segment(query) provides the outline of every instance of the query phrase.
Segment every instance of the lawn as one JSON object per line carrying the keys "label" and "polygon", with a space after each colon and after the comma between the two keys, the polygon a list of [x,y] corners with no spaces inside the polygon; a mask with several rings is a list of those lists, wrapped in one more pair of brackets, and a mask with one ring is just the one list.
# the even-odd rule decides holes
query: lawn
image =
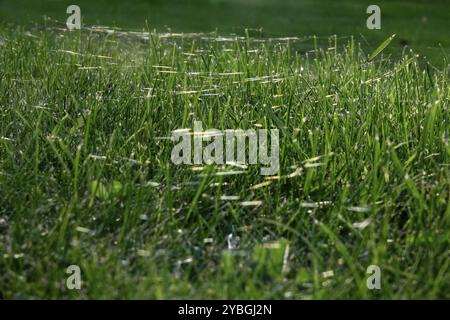
{"label": "lawn", "polygon": [[[372,32],[364,29],[366,15],[363,2],[344,1],[342,8],[330,1],[313,8],[312,1],[286,3],[301,13],[296,24],[296,11],[279,8],[271,1],[250,1],[245,11],[239,2],[211,1],[199,7],[198,3],[137,2],[136,6],[105,5],[105,15],[87,1],[97,13],[86,12],[88,25],[80,31],[67,32],[61,23],[66,15],[58,10],[60,1],[17,1],[15,5],[0,3],[0,61],[0,298],[128,299],[132,298],[357,299],[450,298],[449,250],[450,226],[449,66],[447,49],[436,50],[437,43],[448,44],[444,1],[420,2],[404,11],[405,2],[391,1],[386,7],[404,18],[386,18],[386,29]],[[202,121],[204,129],[279,129],[279,173],[273,177],[260,175],[260,165],[175,165],[170,157],[176,143],[168,139],[175,129],[194,129],[194,121]],[[68,290],[66,268],[75,264],[81,268],[82,290]],[[382,271],[380,291],[367,289],[368,266],[377,265]],[[370,63],[367,56],[384,40],[396,32],[397,38]],[[414,17],[428,16],[428,20],[406,23],[409,10]],[[422,55],[427,46],[433,49],[432,63]],[[401,39],[417,46],[412,53]],[[197,16],[177,20],[181,12]],[[157,7],[170,18],[152,12]],[[363,8],[361,21],[353,16]],[[38,21],[43,13],[53,19]],[[97,22],[111,27],[91,27]],[[230,19],[218,19],[229,12]]]}
{"label": "lawn", "polygon": [[[405,46],[430,59],[436,64],[441,64],[443,52],[450,55],[450,39],[448,35],[450,15],[450,2],[446,0],[380,0],[375,2],[370,0],[282,0],[137,0],[131,1],[109,0],[79,0],[75,1],[49,0],[14,0],[14,5],[9,1],[0,1],[0,21],[22,25],[44,24],[44,15],[65,24],[67,17],[66,10],[67,6],[74,3],[80,6],[85,25],[98,25],[115,26],[128,29],[141,30],[145,28],[155,29],[159,32],[211,32],[217,30],[222,34],[234,33],[244,35],[246,27],[256,35],[266,37],[280,37],[293,36],[302,37],[315,35],[325,39],[336,33],[339,37],[353,37],[367,50],[374,50],[378,43],[395,33],[397,37],[393,45],[394,49],[388,49],[389,53],[398,58],[401,54],[401,48]],[[366,25],[366,8],[372,4],[380,5],[382,16],[381,30],[367,30]]]}

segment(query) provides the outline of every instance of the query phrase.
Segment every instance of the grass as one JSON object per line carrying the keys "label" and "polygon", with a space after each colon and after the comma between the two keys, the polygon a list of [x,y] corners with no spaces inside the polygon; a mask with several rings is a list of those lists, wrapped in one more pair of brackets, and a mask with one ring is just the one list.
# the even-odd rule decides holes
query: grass
{"label": "grass", "polygon": [[[325,38],[326,46],[316,44],[318,38],[270,39],[254,36],[225,38],[215,33],[173,35],[157,33],[140,34],[102,29],[67,32],[48,26],[44,28],[1,28],[0,54],[0,294],[6,298],[286,298],[290,299],[359,298],[391,299],[406,298],[449,298],[449,238],[450,222],[449,189],[449,85],[448,60],[438,69],[405,50],[397,61],[380,54],[372,63],[353,39]],[[252,189],[267,179],[259,174],[259,166],[249,166],[242,174],[218,176],[217,172],[237,169],[233,167],[204,166],[195,171],[189,166],[176,166],[169,161],[174,142],[160,139],[178,128],[191,128],[194,120],[202,120],[204,128],[278,128],[280,132],[280,178]],[[83,283],[80,291],[65,289],[67,266],[80,265]],[[366,268],[374,263],[382,269],[382,290],[366,289]],[[260,206],[242,206],[241,201],[260,201]],[[238,196],[238,202],[222,196]],[[305,44],[316,49],[305,52]]]}
{"label": "grass", "polygon": [[[369,51],[374,50],[376,45],[395,33],[397,37],[389,50],[391,54],[401,52],[401,48],[406,45],[436,64],[441,62],[442,51],[450,55],[450,40],[448,36],[450,4],[448,0],[379,0],[375,3],[380,6],[382,15],[381,30],[367,30],[366,21],[369,15],[365,11],[374,2],[370,0],[320,0],[188,0],[133,0],[131,3],[119,0],[76,0],[76,4],[80,5],[83,21],[87,25],[102,25],[141,30],[147,24],[152,29],[162,32],[169,30],[176,32],[212,32],[217,30],[222,34],[236,33],[243,36],[247,27],[255,34],[267,37],[308,36],[328,37],[337,33],[340,37],[352,36]],[[26,25],[42,24],[44,16],[51,17],[63,23],[67,20],[66,8],[74,1],[58,0],[15,0],[0,2],[0,21]]]}

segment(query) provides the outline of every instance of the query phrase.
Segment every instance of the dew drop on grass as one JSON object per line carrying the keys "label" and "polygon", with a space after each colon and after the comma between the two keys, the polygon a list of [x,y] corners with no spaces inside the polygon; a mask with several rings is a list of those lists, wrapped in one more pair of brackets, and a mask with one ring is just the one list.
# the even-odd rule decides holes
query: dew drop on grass
{"label": "dew drop on grass", "polygon": [[78,226],[74,229],[77,231],[83,233],[89,234],[93,233],[93,231],[87,228],[79,226]]}
{"label": "dew drop on grass", "polygon": [[146,257],[150,256],[150,251],[146,250],[139,249],[138,251],[137,249],[137,255],[144,257]]}
{"label": "dew drop on grass", "polygon": [[236,201],[240,199],[240,196],[226,195],[222,195],[220,198],[220,200],[227,201]]}
{"label": "dew drop on grass", "polygon": [[244,201],[240,202],[240,205],[244,207],[255,207],[260,206],[263,202],[260,200],[254,200],[252,201]]}
{"label": "dew drop on grass", "polygon": [[227,244],[227,248],[230,250],[236,249],[237,247],[237,240],[233,235],[231,232],[227,237],[226,240]]}
{"label": "dew drop on grass", "polygon": [[360,222],[356,222],[352,224],[353,227],[357,229],[363,230],[364,229],[371,223],[371,219],[369,218],[365,219],[364,221]]}
{"label": "dew drop on grass", "polygon": [[350,211],[363,213],[366,212],[370,212],[370,207],[368,206],[353,206],[346,208]]}
{"label": "dew drop on grass", "polygon": [[323,278],[329,278],[334,276],[334,272],[333,270],[329,270],[322,273]]}
{"label": "dew drop on grass", "polygon": [[152,187],[156,187],[160,186],[160,183],[152,181],[148,181],[145,185],[146,186]]}

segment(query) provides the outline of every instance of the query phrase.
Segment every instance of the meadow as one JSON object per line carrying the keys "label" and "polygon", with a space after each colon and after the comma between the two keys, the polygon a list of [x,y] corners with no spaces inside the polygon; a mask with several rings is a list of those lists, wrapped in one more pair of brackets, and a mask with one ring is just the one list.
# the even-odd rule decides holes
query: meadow
{"label": "meadow", "polygon": [[[447,39],[444,31],[428,38],[420,33],[430,31],[424,27],[408,40],[420,43],[414,51],[398,42],[402,34],[388,28],[364,42],[356,32],[343,29],[341,37],[328,29],[305,29],[309,35],[278,28],[274,33],[251,30],[200,30],[195,21],[184,27],[173,20],[174,30],[156,30],[150,25],[94,27],[70,32],[52,18],[40,23],[21,23],[21,11],[1,3],[2,13],[11,12],[9,21],[0,27],[0,298],[134,299],[208,298],[213,299],[411,299],[450,298],[449,250],[450,226],[449,65],[446,49],[433,54],[434,64],[416,52]],[[176,165],[170,160],[174,142],[168,139],[174,129],[192,129],[195,120],[202,121],[204,129],[278,129],[280,133],[280,173],[275,176],[260,176],[259,166],[241,165]],[[368,266],[377,264],[382,272],[382,289],[369,291],[366,284]],[[68,265],[81,266],[82,290],[68,290],[66,283]],[[394,33],[398,35],[386,49],[367,59],[378,45]],[[242,23],[237,13],[228,25]],[[39,5],[33,13],[40,16]]]}

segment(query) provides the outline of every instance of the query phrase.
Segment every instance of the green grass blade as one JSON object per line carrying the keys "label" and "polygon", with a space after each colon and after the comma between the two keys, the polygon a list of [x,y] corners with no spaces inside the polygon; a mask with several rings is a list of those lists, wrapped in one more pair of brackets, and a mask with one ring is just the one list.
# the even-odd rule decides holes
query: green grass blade
{"label": "green grass blade", "polygon": [[369,57],[368,60],[368,62],[370,62],[374,60],[391,42],[391,41],[395,38],[396,34],[394,34],[388,38],[379,46],[375,49]]}

